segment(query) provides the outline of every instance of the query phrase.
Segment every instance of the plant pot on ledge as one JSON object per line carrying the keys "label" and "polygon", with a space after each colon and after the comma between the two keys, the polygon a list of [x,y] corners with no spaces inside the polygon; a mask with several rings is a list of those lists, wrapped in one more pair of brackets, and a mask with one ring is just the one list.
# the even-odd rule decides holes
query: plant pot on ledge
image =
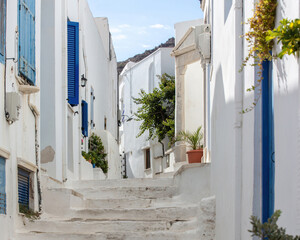
{"label": "plant pot on ledge", "polygon": [[195,150],[187,151],[188,158],[188,162],[191,163],[201,163],[201,160],[203,156],[203,149],[198,149],[200,150]]}

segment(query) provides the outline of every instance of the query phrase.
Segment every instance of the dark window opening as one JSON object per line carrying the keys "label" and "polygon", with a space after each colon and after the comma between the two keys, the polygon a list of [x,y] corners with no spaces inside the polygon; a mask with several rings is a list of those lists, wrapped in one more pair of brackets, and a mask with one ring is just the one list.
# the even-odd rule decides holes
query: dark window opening
{"label": "dark window opening", "polygon": [[150,149],[146,149],[145,152],[145,169],[150,169],[151,167],[151,160]]}

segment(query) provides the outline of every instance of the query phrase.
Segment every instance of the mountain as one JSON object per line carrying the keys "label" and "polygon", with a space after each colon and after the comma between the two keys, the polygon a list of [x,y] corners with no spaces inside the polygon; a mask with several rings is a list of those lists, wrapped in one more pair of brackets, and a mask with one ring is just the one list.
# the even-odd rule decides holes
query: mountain
{"label": "mountain", "polygon": [[146,50],[144,53],[138,54],[132,57],[127,59],[128,60],[118,62],[118,74],[120,74],[125,66],[129,61],[134,62],[138,62],[142,60],[154,52],[158,49],[164,47],[174,47],[175,45],[175,38],[173,37],[169,39],[164,43],[163,43],[156,47],[150,50]]}

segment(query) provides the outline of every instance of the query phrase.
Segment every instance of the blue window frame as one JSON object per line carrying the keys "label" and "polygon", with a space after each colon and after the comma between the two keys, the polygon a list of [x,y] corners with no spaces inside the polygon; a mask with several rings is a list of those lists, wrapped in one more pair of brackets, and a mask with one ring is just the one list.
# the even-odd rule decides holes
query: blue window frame
{"label": "blue window frame", "polygon": [[30,173],[20,168],[18,168],[18,200],[19,204],[28,209],[29,209],[29,195],[30,177]]}
{"label": "blue window frame", "polygon": [[84,137],[88,137],[88,103],[86,101],[82,100],[82,133]]}
{"label": "blue window frame", "polygon": [[5,169],[6,161],[5,159],[0,157],[0,214],[6,214],[6,171]]}
{"label": "blue window frame", "polygon": [[5,54],[6,36],[6,0],[0,0],[0,62],[4,64],[5,62]]}
{"label": "blue window frame", "polygon": [[91,97],[90,104],[91,104],[90,108],[91,110],[90,115],[91,125],[91,129],[94,129],[95,125],[94,118],[94,104],[95,98],[94,94],[94,90],[91,86]]}
{"label": "blue window frame", "polygon": [[68,101],[71,106],[77,106],[79,103],[79,23],[75,22],[68,22],[67,30],[68,34]]}

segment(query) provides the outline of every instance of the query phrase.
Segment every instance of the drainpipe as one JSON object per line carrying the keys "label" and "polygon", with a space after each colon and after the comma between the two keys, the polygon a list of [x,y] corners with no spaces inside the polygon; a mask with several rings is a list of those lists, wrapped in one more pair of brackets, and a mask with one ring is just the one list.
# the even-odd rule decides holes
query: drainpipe
{"label": "drainpipe", "polygon": [[241,230],[242,194],[242,160],[243,162],[242,147],[243,147],[242,140],[243,140],[242,135],[243,116],[241,113],[244,107],[243,99],[244,89],[244,72],[239,73],[238,70],[243,62],[244,56],[244,52],[243,39],[239,36],[243,35],[243,31],[244,31],[242,22],[244,17],[243,10],[243,0],[235,0],[234,4],[235,24],[235,58],[235,73],[236,71],[235,80],[235,138],[235,200],[234,198],[235,206],[235,239],[238,240],[242,239],[241,234]]}
{"label": "drainpipe", "polygon": [[40,169],[39,150],[39,131],[38,133],[39,127],[39,114],[35,107],[35,106],[30,103],[30,95],[28,95],[28,105],[33,114],[33,115],[35,119],[35,150],[36,162],[37,170],[36,174],[37,180],[38,200],[39,208],[39,213],[42,209],[42,199],[41,188],[40,173]]}
{"label": "drainpipe", "polygon": [[263,77],[262,86],[262,221],[265,222],[273,215],[274,211],[274,191],[275,169],[275,163],[274,140],[274,124],[273,101],[273,94],[272,71],[272,61],[263,61],[263,69],[262,73]]}

